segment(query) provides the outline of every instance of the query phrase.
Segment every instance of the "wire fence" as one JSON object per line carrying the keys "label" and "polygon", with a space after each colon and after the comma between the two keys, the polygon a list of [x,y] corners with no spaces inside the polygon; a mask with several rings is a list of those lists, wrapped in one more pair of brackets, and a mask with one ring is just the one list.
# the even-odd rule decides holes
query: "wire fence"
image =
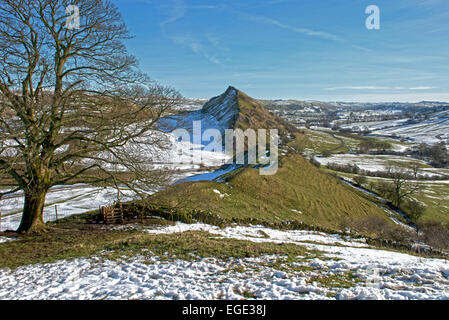
{"label": "wire fence", "polygon": [[64,218],[71,215],[74,215],[75,213],[73,210],[69,209],[65,209],[59,208],[61,207],[57,205],[53,205],[49,207],[46,208],[48,209],[44,211],[43,218],[45,222],[54,221],[56,221]]}
{"label": "wire fence", "polygon": [[[56,205],[53,205],[46,207],[43,213],[43,218],[44,222],[53,222],[74,214],[75,214],[73,210],[69,209],[63,209]],[[0,210],[0,232],[16,228],[11,226],[11,217],[18,214],[3,214]],[[18,223],[16,220],[16,222],[14,225]],[[17,213],[20,214],[22,213]]]}

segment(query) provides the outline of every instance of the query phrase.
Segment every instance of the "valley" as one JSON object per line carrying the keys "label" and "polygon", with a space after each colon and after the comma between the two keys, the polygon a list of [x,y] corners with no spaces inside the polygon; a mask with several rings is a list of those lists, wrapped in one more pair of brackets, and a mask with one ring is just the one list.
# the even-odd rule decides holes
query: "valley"
{"label": "valley", "polygon": [[[54,188],[48,195],[43,217],[64,243],[70,242],[75,248],[68,251],[49,235],[54,247],[36,257],[31,251],[17,256],[11,253],[24,241],[38,245],[44,238],[23,236],[16,238],[8,231],[1,236],[0,255],[9,271],[0,271],[0,297],[14,297],[18,293],[9,286],[23,276],[16,270],[24,270],[31,275],[59,268],[62,272],[46,278],[39,290],[52,289],[45,295],[26,286],[19,287],[27,298],[121,299],[125,298],[154,299],[419,299],[443,297],[447,294],[447,254],[445,245],[429,236],[437,230],[432,223],[446,225],[449,221],[449,169],[434,166],[433,153],[418,153],[424,149],[421,140],[400,138],[399,133],[405,120],[398,113],[376,106],[376,112],[352,106],[346,112],[323,103],[311,102],[293,116],[282,111],[283,104],[278,100],[273,114],[266,109],[268,102],[255,100],[233,87],[201,106],[202,100],[186,100],[177,114],[161,122],[172,148],[164,157],[158,156],[158,166],[178,168],[169,186],[148,194],[148,198],[140,199],[123,185],[120,197],[130,217],[123,226],[89,225],[100,207],[118,199],[116,190],[81,184]],[[278,128],[281,136],[278,173],[271,176],[259,176],[258,165],[238,165],[223,151],[204,151],[210,141],[178,141],[172,130],[182,127],[191,133],[193,120],[201,123],[201,137],[208,129],[247,128]],[[424,204],[425,209],[417,219],[406,206],[399,208],[378,188],[387,182],[393,183],[395,170],[404,170],[404,183],[419,186],[406,199]],[[2,199],[2,232],[18,227],[24,198],[18,193]],[[426,142],[434,141],[433,125],[442,125],[423,120],[421,135]],[[395,117],[390,128],[386,120],[346,123],[357,118],[365,118]],[[320,121],[327,118],[329,112],[343,114],[325,126]],[[76,268],[78,276],[64,280],[61,275]],[[113,287],[102,283],[102,279],[115,278]],[[375,132],[395,128],[395,135]],[[397,269],[390,261],[403,261]],[[187,277],[196,282],[187,287]],[[140,223],[133,217],[143,213]],[[138,274],[150,276],[137,281]],[[70,286],[84,289],[66,291]],[[205,283],[198,279],[207,276],[209,280]],[[363,125],[361,133],[353,127]],[[125,291],[115,291],[118,285]],[[102,241],[92,240],[101,235]],[[407,266],[413,261],[416,267]],[[87,279],[97,279],[94,284]]]}
{"label": "valley", "polygon": [[[104,318],[140,306],[152,317],[159,314],[168,319],[280,318],[294,314],[326,310],[316,300],[449,300],[449,145],[448,0],[386,1],[323,1],[87,0],[0,0],[0,303],[12,301],[1,314],[21,312],[17,300],[87,300],[95,312],[62,302],[63,312]],[[368,304],[333,302],[332,311],[345,315],[359,305],[366,314]],[[61,315],[54,308],[56,303],[42,303],[43,312]],[[415,313],[412,305],[397,311]],[[380,312],[376,302],[372,311]]]}

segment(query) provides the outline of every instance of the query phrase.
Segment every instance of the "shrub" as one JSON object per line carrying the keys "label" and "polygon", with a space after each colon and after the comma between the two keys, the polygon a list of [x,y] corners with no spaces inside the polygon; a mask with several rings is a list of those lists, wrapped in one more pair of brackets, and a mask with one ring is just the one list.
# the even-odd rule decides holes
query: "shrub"
{"label": "shrub", "polygon": [[291,142],[289,143],[289,147],[290,146],[293,153],[300,154],[304,152],[305,148],[305,139],[300,139],[296,138]]}
{"label": "shrub", "polygon": [[435,248],[440,249],[445,249],[449,247],[449,229],[438,222],[428,222],[418,225],[422,232],[421,239],[427,244]]}
{"label": "shrub", "polygon": [[353,179],[354,181],[357,186],[361,186],[367,182],[367,178],[365,176],[361,175],[356,175],[358,176],[354,176]]}
{"label": "shrub", "polygon": [[377,189],[380,194],[384,197],[390,199],[395,192],[395,188],[392,182],[382,181],[377,184]]}
{"label": "shrub", "polygon": [[407,199],[402,209],[402,210],[406,212],[411,220],[415,223],[418,221],[425,212],[427,208],[426,205],[421,202],[414,199]]}
{"label": "shrub", "polygon": [[322,156],[325,157],[330,157],[332,154],[333,153],[329,150],[325,150],[324,152],[323,150]]}
{"label": "shrub", "polygon": [[360,234],[368,234],[371,238],[376,239],[386,240],[404,243],[410,242],[413,238],[413,234],[405,228],[395,225],[390,224],[384,219],[380,217],[376,216],[367,216],[369,217],[362,218],[355,220],[352,224],[353,228],[357,230]]}
{"label": "shrub", "polygon": [[374,140],[375,139],[366,139],[359,144],[359,152],[362,153],[366,153],[370,151],[371,150],[384,150],[389,149],[391,148],[391,144],[387,142]]}

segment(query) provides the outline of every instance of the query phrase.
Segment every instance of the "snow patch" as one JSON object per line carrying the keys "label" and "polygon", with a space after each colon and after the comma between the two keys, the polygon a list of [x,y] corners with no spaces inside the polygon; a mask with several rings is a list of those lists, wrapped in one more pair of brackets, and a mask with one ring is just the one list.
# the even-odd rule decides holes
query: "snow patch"
{"label": "snow patch", "polygon": [[[297,262],[284,262],[282,270],[276,269],[274,262],[282,261],[285,257],[272,255],[250,258],[232,258],[226,259],[206,258],[189,261],[177,259],[167,261],[151,255],[145,257],[138,255],[130,259],[114,261],[100,259],[96,257],[25,266],[14,270],[0,269],[0,299],[78,299],[82,300],[103,299],[243,299],[248,292],[256,299],[375,299],[449,299],[449,264],[447,260],[421,258],[401,253],[374,249],[352,239],[343,239],[339,236],[307,231],[282,231],[256,226],[234,226],[222,229],[210,225],[177,223],[177,225],[146,231],[155,234],[202,230],[227,238],[243,239],[255,242],[265,241],[278,243],[289,242],[325,252],[325,256],[306,258],[299,256]],[[337,285],[329,286],[319,279],[337,279]],[[343,279],[347,285],[339,286],[338,279]],[[261,237],[261,230],[270,237]]]}

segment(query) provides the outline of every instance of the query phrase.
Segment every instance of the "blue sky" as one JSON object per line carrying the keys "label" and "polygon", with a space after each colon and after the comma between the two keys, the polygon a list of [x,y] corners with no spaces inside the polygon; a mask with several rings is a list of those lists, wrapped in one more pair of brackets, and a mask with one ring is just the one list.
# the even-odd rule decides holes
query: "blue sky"
{"label": "blue sky", "polygon": [[[227,0],[113,0],[120,10],[134,38],[128,42],[129,51],[139,58],[141,67],[151,77],[163,84],[175,87],[186,97],[207,98],[218,95],[230,84],[256,98],[336,101],[411,101],[432,100],[449,101],[449,0],[247,0],[243,1]],[[364,12],[368,5],[377,5],[380,10],[380,30],[368,30],[364,23],[369,15]]]}

